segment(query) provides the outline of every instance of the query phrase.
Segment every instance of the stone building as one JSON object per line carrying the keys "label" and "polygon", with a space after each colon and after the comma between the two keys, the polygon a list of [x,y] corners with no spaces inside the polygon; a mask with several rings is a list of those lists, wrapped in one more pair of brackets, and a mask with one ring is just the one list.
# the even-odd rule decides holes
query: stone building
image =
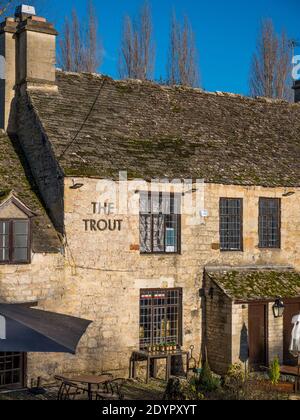
{"label": "stone building", "polygon": [[[78,347],[77,356],[29,354],[21,375],[30,383],[38,377],[51,379],[55,373],[115,371],[117,375],[127,374],[131,352],[156,344],[173,342],[188,351],[193,344],[197,360],[206,353],[213,370],[223,373],[232,362],[247,362],[252,369],[267,365],[276,355],[284,362],[291,362],[288,350],[292,316],[300,310],[300,215],[299,211],[300,179],[300,105],[261,98],[254,99],[226,93],[210,93],[182,87],[169,87],[134,80],[118,81],[96,74],[76,74],[55,70],[55,45],[57,34],[53,26],[44,19],[33,15],[19,15],[5,20],[1,27],[0,48],[6,62],[6,76],[1,82],[1,177],[3,193],[0,206],[1,240],[5,241],[4,224],[29,219],[33,240],[25,246],[27,254],[21,261],[5,257],[6,247],[0,248],[0,300],[6,302],[36,302],[42,308],[86,318],[93,321]],[[285,302],[284,317],[274,318],[273,304],[279,298]]]}

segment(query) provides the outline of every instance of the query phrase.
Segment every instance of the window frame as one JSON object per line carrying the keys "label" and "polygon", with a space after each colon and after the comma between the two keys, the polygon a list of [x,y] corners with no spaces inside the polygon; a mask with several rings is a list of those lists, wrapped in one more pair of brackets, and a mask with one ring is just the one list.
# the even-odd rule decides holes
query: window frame
{"label": "window frame", "polygon": [[[220,197],[219,202],[219,227],[220,247],[220,251],[223,252],[244,252],[244,238],[243,229],[244,207],[244,199],[239,197]],[[227,201],[236,200],[240,202],[240,236],[240,248],[235,249],[223,248],[222,245],[222,201],[224,201],[225,200]]]}
{"label": "window frame", "polygon": [[[9,259],[4,261],[0,261],[0,265],[27,265],[31,263],[31,255],[32,233],[32,226],[31,221],[30,219],[22,218],[6,218],[4,219],[0,219],[1,224],[2,223],[9,223],[9,242],[8,247],[9,255]],[[28,226],[27,250],[27,257],[26,261],[23,261],[13,260],[13,255],[14,247],[13,243],[14,239],[14,234],[13,227],[15,222],[27,222]]]}
{"label": "window frame", "polygon": [[[282,220],[282,201],[280,198],[270,197],[259,197],[258,208],[258,248],[262,250],[280,250],[282,246],[281,230]],[[262,241],[261,216],[261,201],[276,201],[277,203],[277,208],[278,234],[278,241],[276,245],[277,246],[264,246],[262,245]]]}
{"label": "window frame", "polygon": [[[150,289],[140,289],[139,300],[139,332],[142,325],[141,323],[142,295],[144,294],[157,293],[157,294],[161,293],[170,292],[178,292],[178,305],[176,305],[178,309],[178,322],[177,341],[176,345],[182,346],[183,342],[183,288],[169,288],[165,289],[161,288],[152,288]],[[157,345],[160,343],[154,343],[153,334],[153,325],[154,321],[153,312],[151,314],[151,334],[150,343],[142,345],[141,340],[140,333],[139,336],[139,348],[142,352],[145,349],[150,346]],[[174,307],[174,305],[163,305],[166,309],[169,307]],[[151,305],[153,309],[153,307],[161,307],[158,305]]]}
{"label": "window frame", "polygon": [[[181,255],[181,212],[178,214],[174,213],[170,213],[170,215],[176,216],[177,220],[177,230],[176,234],[177,246],[177,250],[173,252],[166,252],[166,218],[169,215],[164,215],[164,251],[154,251],[154,243],[153,239],[154,225],[154,216],[163,215],[163,213],[152,213],[152,207],[148,213],[139,211],[139,232],[140,248],[141,246],[141,239],[140,241],[141,233],[140,225],[141,221],[141,216],[147,216],[151,218],[151,251],[147,252],[140,250],[140,255],[146,256],[149,255]],[[150,199],[151,204],[151,196],[158,194],[162,196],[165,195],[169,195],[171,199],[175,199],[176,195],[180,197],[180,209],[181,207],[181,195],[183,194],[177,193],[169,193],[171,194],[160,192],[140,192],[140,203],[141,201],[141,194],[148,195],[148,200]]]}

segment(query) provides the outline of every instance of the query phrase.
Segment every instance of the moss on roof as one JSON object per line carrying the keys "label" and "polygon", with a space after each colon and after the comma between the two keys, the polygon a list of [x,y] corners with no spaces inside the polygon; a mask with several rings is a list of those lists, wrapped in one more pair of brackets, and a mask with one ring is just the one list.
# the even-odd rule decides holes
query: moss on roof
{"label": "moss on roof", "polygon": [[259,185],[269,187],[300,186],[300,105],[262,99],[253,99],[230,94],[211,94],[195,89],[162,86],[149,82],[131,81],[117,81],[98,75],[83,73],[79,74],[57,71],[58,94],[39,90],[29,91],[29,101],[41,123],[56,155],[66,175],[118,178],[119,172],[125,170],[136,177],[145,179],[158,178],[198,178],[213,183],[245,185]]}
{"label": "moss on roof", "polygon": [[32,247],[34,252],[58,252],[61,246],[58,236],[39,197],[38,190],[23,155],[19,145],[17,139],[10,138],[4,133],[0,131],[0,203],[4,201],[11,192],[20,200],[36,215],[33,219],[33,234]]}
{"label": "moss on roof", "polygon": [[233,300],[247,301],[256,300],[272,300],[278,297],[287,298],[300,297],[300,273],[292,270],[281,271],[271,270],[253,271],[255,270],[247,271],[242,270],[240,271],[218,271],[208,272],[207,274],[211,280],[215,282],[224,292],[227,296]]}

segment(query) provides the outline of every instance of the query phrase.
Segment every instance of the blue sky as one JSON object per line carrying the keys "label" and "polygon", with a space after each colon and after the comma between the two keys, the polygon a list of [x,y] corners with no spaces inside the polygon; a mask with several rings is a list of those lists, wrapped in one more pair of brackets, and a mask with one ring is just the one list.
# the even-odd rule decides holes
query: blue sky
{"label": "blue sky", "polygon": [[[287,32],[290,38],[300,39],[300,0],[171,0],[149,0],[152,9],[155,33],[156,53],[156,78],[164,77],[168,47],[169,25],[171,11],[175,9],[178,17],[184,14],[188,15],[196,34],[200,60],[202,87],[210,91],[227,91],[244,94],[248,94],[248,86],[249,68],[252,54],[255,48],[258,31],[263,18],[272,18],[278,31],[284,28]],[[109,2],[101,0],[94,0],[100,23],[99,31],[105,50],[104,60],[101,69],[102,73],[118,78],[117,64],[123,17],[127,13],[132,15],[136,14],[143,2],[142,0],[110,0]],[[54,22],[59,31],[65,15],[68,15],[73,7],[77,9],[80,16],[84,17],[86,6],[86,0],[52,0],[49,7],[49,1],[42,5],[42,12],[50,20]]]}

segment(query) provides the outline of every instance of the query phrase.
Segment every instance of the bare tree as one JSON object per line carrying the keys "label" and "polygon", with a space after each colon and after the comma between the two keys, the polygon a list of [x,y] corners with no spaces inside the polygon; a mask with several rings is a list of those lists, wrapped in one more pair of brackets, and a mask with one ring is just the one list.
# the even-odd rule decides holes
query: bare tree
{"label": "bare tree", "polygon": [[5,15],[16,2],[17,1],[11,0],[6,0],[8,1],[2,0],[0,2],[0,16]]}
{"label": "bare tree", "polygon": [[94,7],[92,1],[89,1],[88,5],[87,18],[83,23],[79,20],[76,10],[72,10],[71,19],[67,17],[65,20],[60,41],[59,65],[66,71],[81,72],[96,72],[101,63],[102,53],[102,46],[98,34],[98,23]]}
{"label": "bare tree", "polygon": [[285,31],[278,35],[275,31],[272,20],[265,20],[262,24],[261,32],[257,44],[257,51],[253,54],[252,65],[250,75],[250,90],[252,96],[260,96],[283,99],[291,99],[292,90],[291,89],[291,60],[289,42]]}
{"label": "bare tree", "polygon": [[177,21],[175,13],[173,13],[171,24],[169,54],[167,72],[167,76],[168,84],[173,85],[175,84],[195,87],[199,86],[200,80],[200,76],[198,58],[198,51],[197,51],[195,35],[191,25],[187,17],[185,15],[183,24]]}
{"label": "bare tree", "polygon": [[149,5],[146,1],[142,7],[137,20],[133,21],[130,16],[125,16],[124,20],[123,33],[120,55],[119,66],[119,73],[121,78],[129,78],[145,80],[146,79],[152,79],[154,70],[155,54],[155,49],[153,39],[153,30],[151,10]]}
{"label": "bare tree", "polygon": [[97,35],[98,29],[98,22],[96,16],[96,11],[92,1],[89,1],[88,6],[88,21],[86,37],[85,59],[85,63],[86,71],[91,72],[95,72],[99,66],[101,61],[101,54],[102,48],[100,44],[100,41]]}

